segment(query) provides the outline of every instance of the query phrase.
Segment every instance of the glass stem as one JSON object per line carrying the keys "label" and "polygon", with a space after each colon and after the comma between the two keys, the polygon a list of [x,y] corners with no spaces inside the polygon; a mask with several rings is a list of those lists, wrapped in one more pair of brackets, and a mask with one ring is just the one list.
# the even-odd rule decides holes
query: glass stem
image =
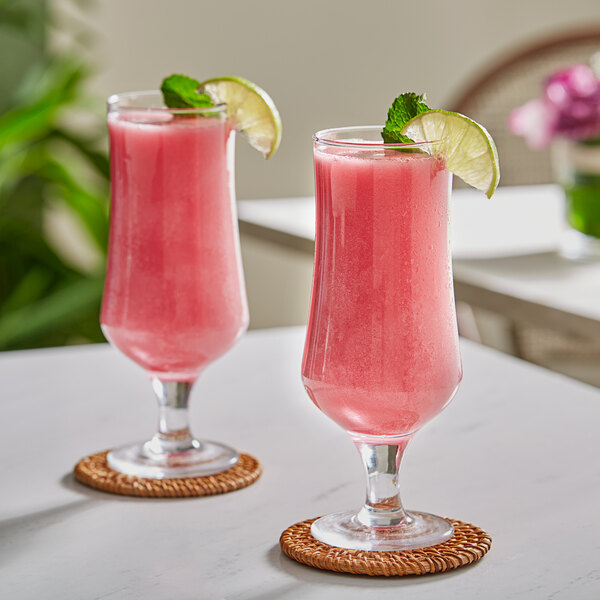
{"label": "glass stem", "polygon": [[370,444],[354,441],[361,456],[367,477],[367,485],[366,502],[357,517],[361,524],[370,527],[387,527],[412,523],[412,518],[405,512],[400,497],[398,479],[398,473],[402,457],[410,437],[404,441],[394,444]]}
{"label": "glass stem", "polygon": [[199,442],[192,437],[189,427],[188,402],[193,382],[163,381],[157,378],[152,378],[152,385],[159,404],[159,425],[158,430],[148,444],[148,448],[151,452],[159,454],[185,452],[200,447]]}

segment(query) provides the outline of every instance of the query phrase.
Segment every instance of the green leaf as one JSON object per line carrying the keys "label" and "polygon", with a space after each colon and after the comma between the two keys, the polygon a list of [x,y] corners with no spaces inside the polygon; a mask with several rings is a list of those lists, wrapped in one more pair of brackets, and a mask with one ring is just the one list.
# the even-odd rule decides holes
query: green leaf
{"label": "green leaf", "polygon": [[18,282],[16,286],[11,291],[10,295],[5,299],[0,307],[0,314],[8,313],[21,308],[43,297],[45,291],[52,282],[53,276],[51,272],[39,265],[33,265]]}
{"label": "green leaf", "polygon": [[14,28],[20,30],[27,31],[31,25],[33,17],[28,10],[20,7],[10,6],[4,6],[5,3],[0,3],[0,26]]}
{"label": "green leaf", "polygon": [[0,148],[16,142],[22,143],[46,135],[52,128],[58,110],[73,100],[77,88],[84,74],[83,69],[70,62],[64,62],[53,66],[46,71],[39,86],[35,93],[37,97],[29,98],[27,102],[16,107],[0,116]]}
{"label": "green leaf", "polygon": [[29,175],[18,179],[10,190],[10,195],[6,197],[3,195],[0,199],[0,218],[1,222],[8,221],[18,221],[26,224],[40,236],[43,236],[45,204],[44,192],[45,184],[40,178],[33,175]]}
{"label": "green leaf", "polygon": [[47,0],[0,0],[0,35],[5,59],[4,77],[0,97],[0,350],[103,340],[98,321],[102,287],[100,272],[88,276],[52,247],[53,239],[48,229],[48,211],[57,200],[64,203],[67,211],[82,222],[84,233],[105,251],[108,225],[108,160],[94,129],[87,127],[81,132],[78,117],[81,113],[93,119],[97,130],[105,130],[104,111],[88,106],[82,84],[91,71],[75,49],[59,53],[44,44],[49,27],[53,26],[46,13]]}
{"label": "green leaf", "polygon": [[[5,297],[5,291],[22,276],[23,265],[39,264],[53,273],[56,279],[68,279],[79,274],[64,263],[35,228],[32,223],[16,219],[1,218],[0,223],[0,255],[3,259],[0,263],[0,298]],[[20,272],[18,276],[11,277],[9,281],[3,281],[2,275],[5,270],[13,273]]]}
{"label": "green leaf", "polygon": [[600,137],[584,140],[579,140],[578,143],[585,146],[600,146]]}
{"label": "green leaf", "polygon": [[95,278],[84,278],[76,280],[60,288],[53,293],[34,303],[17,310],[6,313],[0,318],[0,350],[8,349],[26,341],[47,334],[58,331],[72,323],[78,317],[85,317],[91,309],[97,314],[102,292],[103,282],[101,277]]}
{"label": "green leaf", "polygon": [[58,139],[66,142],[73,146],[94,168],[101,176],[108,180],[110,176],[110,165],[108,157],[105,152],[100,152],[94,149],[94,140],[89,140],[79,135],[67,131],[59,127],[50,134]]}
{"label": "green leaf", "polygon": [[160,88],[163,94],[163,98],[166,106],[170,108],[203,108],[215,106],[209,96],[204,94],[196,92],[201,83],[195,79],[179,74],[173,74],[163,80]]}
{"label": "green leaf", "polygon": [[388,112],[387,120],[381,134],[385,143],[412,143],[415,141],[405,135],[400,133],[408,121],[418,115],[431,109],[424,102],[426,96],[416,94],[411,92],[402,94],[396,98]]}
{"label": "green leaf", "polygon": [[38,173],[59,187],[63,199],[77,215],[90,234],[99,249],[105,254],[108,240],[108,215],[107,206],[103,199],[86,190],[76,182],[72,174],[61,165],[48,157],[45,164]]}

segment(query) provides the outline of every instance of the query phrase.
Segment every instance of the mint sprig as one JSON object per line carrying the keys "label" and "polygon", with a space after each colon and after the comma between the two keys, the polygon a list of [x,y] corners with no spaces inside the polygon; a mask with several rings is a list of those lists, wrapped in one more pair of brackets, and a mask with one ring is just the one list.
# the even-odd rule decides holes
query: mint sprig
{"label": "mint sprig", "polygon": [[409,120],[422,113],[430,110],[425,101],[425,96],[410,92],[402,94],[396,98],[388,112],[387,120],[381,134],[385,143],[414,143],[414,140],[400,133]]}
{"label": "mint sprig", "polygon": [[203,108],[215,106],[208,95],[197,92],[201,83],[195,79],[181,74],[174,74],[162,80],[161,89],[165,105],[170,108]]}

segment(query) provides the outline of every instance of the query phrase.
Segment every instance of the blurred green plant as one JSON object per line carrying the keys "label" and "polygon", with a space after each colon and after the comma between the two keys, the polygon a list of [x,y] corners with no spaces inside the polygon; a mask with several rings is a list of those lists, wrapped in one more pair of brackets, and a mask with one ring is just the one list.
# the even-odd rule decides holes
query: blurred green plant
{"label": "blurred green plant", "polygon": [[[89,116],[83,84],[90,71],[75,58],[45,53],[42,60],[34,61],[27,69],[8,109],[0,112],[0,350],[50,346],[103,340],[98,320],[103,281],[108,229],[109,164],[106,152],[98,148],[105,130],[100,116],[81,126],[81,115]],[[25,36],[31,35],[34,16],[29,14],[40,2],[19,3],[0,0],[0,32],[9,27]],[[93,251],[95,261],[83,261],[62,243],[51,216],[59,213],[69,224],[70,230],[84,232],[84,241]]]}

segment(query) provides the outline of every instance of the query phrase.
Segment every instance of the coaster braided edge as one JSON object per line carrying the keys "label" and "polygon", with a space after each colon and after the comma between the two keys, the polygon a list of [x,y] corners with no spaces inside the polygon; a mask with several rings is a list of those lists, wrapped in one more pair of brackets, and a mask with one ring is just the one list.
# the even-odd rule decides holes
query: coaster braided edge
{"label": "coaster braided edge", "polygon": [[74,469],[74,475],[76,480],[85,485],[104,492],[121,495],[154,498],[173,498],[196,497],[226,493],[240,489],[250,485],[258,479],[262,473],[262,465],[257,459],[247,454],[240,454],[238,462],[231,468],[221,473],[200,477],[160,479],[141,478],[124,474],[113,469],[108,465],[106,457],[109,451],[107,450],[86,457],[79,461]]}
{"label": "coaster braided edge", "polygon": [[287,556],[303,564],[320,569],[344,573],[373,576],[394,576],[417,575],[446,572],[478,561],[489,551],[492,541],[491,537],[479,527],[456,519],[449,519],[455,527],[454,535],[447,541],[438,545],[420,549],[388,552],[351,550],[327,545],[311,537],[310,526],[317,518],[313,518],[294,524],[283,532],[280,539],[281,549]]}

